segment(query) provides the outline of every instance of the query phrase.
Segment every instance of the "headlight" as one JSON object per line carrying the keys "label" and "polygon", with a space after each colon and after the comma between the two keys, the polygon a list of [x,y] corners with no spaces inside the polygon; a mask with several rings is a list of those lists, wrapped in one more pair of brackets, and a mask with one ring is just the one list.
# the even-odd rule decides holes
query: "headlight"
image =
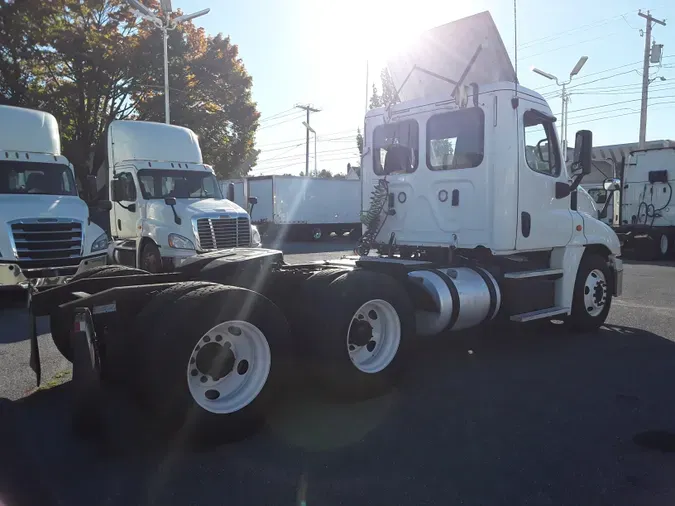
{"label": "headlight", "polygon": [[185,249],[194,250],[195,248],[193,242],[185,237],[177,234],[169,234],[168,239],[168,243],[171,248],[180,249]]}
{"label": "headlight", "polygon": [[104,233],[97,238],[92,245],[91,250],[91,252],[101,251],[102,250],[107,249],[108,245],[108,238],[106,234]]}
{"label": "headlight", "polygon": [[251,225],[251,242],[253,247],[260,247],[262,242],[260,234],[258,229],[255,225]]}

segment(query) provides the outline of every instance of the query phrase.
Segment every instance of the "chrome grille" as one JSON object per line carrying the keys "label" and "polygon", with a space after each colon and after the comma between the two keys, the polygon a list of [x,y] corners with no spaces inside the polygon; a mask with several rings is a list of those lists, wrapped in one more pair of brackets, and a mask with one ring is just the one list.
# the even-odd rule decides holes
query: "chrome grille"
{"label": "chrome grille", "polygon": [[200,248],[203,250],[216,249],[224,249],[238,247],[246,247],[250,246],[251,234],[249,220],[247,217],[232,218],[224,217],[216,217],[214,218],[201,218],[197,220],[197,231],[199,239]]}
{"label": "chrome grille", "polygon": [[11,224],[12,237],[17,258],[21,262],[33,262],[44,264],[54,261],[58,262],[75,259],[81,256],[83,230],[81,222],[73,221],[43,219],[45,220],[23,220]]}

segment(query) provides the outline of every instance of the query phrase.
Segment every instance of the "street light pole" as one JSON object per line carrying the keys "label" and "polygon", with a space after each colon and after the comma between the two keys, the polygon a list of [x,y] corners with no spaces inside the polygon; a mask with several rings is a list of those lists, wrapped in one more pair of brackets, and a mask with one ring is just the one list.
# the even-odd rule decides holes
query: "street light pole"
{"label": "street light pole", "polygon": [[165,111],[165,123],[170,124],[169,74],[168,63],[168,31],[176,28],[179,24],[207,14],[211,11],[208,8],[194,13],[177,17],[173,19],[169,18],[172,12],[171,0],[160,0],[161,7],[163,16],[159,16],[151,11],[138,0],[126,0],[138,17],[145,19],[151,22],[162,31],[163,43],[164,85]]}
{"label": "street light pole", "polygon": [[567,92],[566,86],[570,84],[574,76],[577,75],[588,59],[588,56],[582,56],[578,61],[570,73],[569,78],[567,81],[561,83],[557,77],[541,70],[535,67],[532,68],[532,71],[548,79],[556,81],[556,85],[561,86],[562,104],[562,109],[561,114],[562,118],[560,132],[561,130],[561,148],[565,161],[567,161],[567,128],[568,120],[567,116],[568,110],[569,95]]}
{"label": "street light pole", "polygon": [[165,123],[170,125],[170,111],[169,88],[169,78],[168,55],[168,30],[166,25],[162,25],[163,47],[164,76],[164,87],[165,109]]}

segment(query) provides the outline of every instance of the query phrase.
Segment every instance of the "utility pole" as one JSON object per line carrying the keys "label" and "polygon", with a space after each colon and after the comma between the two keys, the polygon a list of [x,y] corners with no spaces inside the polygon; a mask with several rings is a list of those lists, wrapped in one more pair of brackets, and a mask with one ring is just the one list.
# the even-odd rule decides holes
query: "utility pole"
{"label": "utility pole", "polygon": [[652,17],[649,10],[646,14],[639,11],[638,15],[646,19],[645,42],[643,68],[643,74],[641,108],[640,120],[639,143],[639,149],[645,148],[646,140],[647,110],[648,104],[648,86],[650,82],[649,77],[649,73],[651,49],[652,38],[651,36],[653,23],[657,23],[663,26],[667,26],[665,20],[660,20]]}
{"label": "utility pole", "polygon": [[314,107],[308,104],[304,105],[296,104],[296,108],[302,109],[306,111],[306,168],[305,175],[309,177],[309,158],[310,128],[310,112],[320,112],[320,109]]}

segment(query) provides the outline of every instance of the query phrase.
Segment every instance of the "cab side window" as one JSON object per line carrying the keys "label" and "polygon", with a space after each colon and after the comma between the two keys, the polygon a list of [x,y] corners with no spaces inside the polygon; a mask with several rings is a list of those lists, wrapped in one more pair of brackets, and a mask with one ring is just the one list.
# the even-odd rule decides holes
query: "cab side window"
{"label": "cab side window", "polygon": [[120,201],[126,201],[135,202],[137,198],[137,194],[134,180],[132,174],[127,172],[124,172],[119,174],[118,178],[120,182],[121,193],[118,197]]}
{"label": "cab side window", "polygon": [[536,111],[528,111],[523,115],[525,148],[525,157],[527,164],[533,171],[555,177],[559,176],[561,172],[561,161],[560,152],[554,126],[552,119]]}

